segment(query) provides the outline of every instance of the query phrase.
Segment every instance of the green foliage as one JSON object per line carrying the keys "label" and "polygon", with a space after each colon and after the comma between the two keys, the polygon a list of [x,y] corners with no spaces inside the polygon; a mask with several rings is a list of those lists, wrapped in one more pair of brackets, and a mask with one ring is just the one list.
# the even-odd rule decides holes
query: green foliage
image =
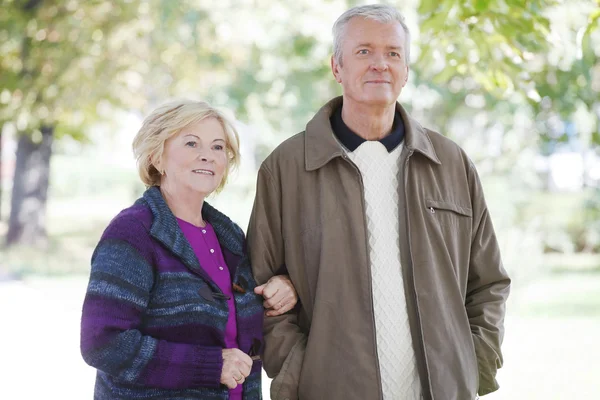
{"label": "green foliage", "polygon": [[0,63],[0,122],[11,121],[19,132],[33,133],[43,125],[51,126],[58,125],[57,134],[70,134],[78,138],[83,125],[95,119],[96,112],[95,107],[99,99],[117,100],[120,87],[113,79],[125,66],[113,41],[122,23],[135,17],[136,8],[132,2],[97,1],[87,2],[73,0],[66,2],[44,1],[31,1],[27,2],[3,0],[1,6],[3,11],[0,15],[1,58]]}
{"label": "green foliage", "polygon": [[422,50],[418,63],[422,69],[432,75],[437,83],[445,83],[454,76],[471,77],[486,91],[501,97],[506,91],[518,89],[520,85],[527,81],[527,77],[522,75],[522,65],[530,54],[546,51],[548,44],[546,38],[549,33],[550,21],[541,11],[555,4],[554,0],[505,1],[501,0],[474,0],[462,2],[451,0],[440,1],[434,0],[422,0],[418,11],[422,18],[420,29]]}
{"label": "green foliage", "polygon": [[[600,34],[598,19],[598,2],[577,1],[553,9],[554,19],[553,26],[557,42],[552,51],[537,55],[529,69],[538,96],[529,97],[529,102],[534,111],[541,140],[550,144],[567,140],[566,130],[556,124],[556,120],[575,124],[578,137],[585,148],[600,144],[598,117],[596,108],[600,102]],[[590,127],[580,121],[585,114],[591,122]]]}

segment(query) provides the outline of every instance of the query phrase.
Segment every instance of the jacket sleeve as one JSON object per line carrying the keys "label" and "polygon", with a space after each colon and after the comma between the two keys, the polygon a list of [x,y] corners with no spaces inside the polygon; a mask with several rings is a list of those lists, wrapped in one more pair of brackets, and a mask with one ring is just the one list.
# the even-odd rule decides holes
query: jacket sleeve
{"label": "jacket sleeve", "polygon": [[[264,163],[258,174],[256,195],[247,233],[249,253],[253,270],[257,284],[265,284],[285,263],[284,241],[282,235],[282,224],[281,189]],[[300,307],[296,307],[286,314],[274,317],[265,317],[264,324],[264,335],[265,345],[263,359],[263,365],[269,377],[274,378],[271,385],[271,396],[274,400],[283,399],[293,400],[298,398],[298,383],[306,345],[306,336],[301,330],[298,324],[298,314]],[[293,273],[289,274],[293,284]]]}
{"label": "jacket sleeve", "polygon": [[136,219],[115,225],[110,224],[93,254],[90,279],[83,306],[81,326],[81,350],[84,360],[90,365],[122,382],[164,389],[183,389],[203,387],[219,388],[223,361],[221,348],[217,346],[204,346],[164,341],[142,334],[140,327],[148,306],[154,281],[154,275],[151,257],[143,243],[148,234]]}
{"label": "jacket sleeve", "polygon": [[497,390],[499,386],[495,378],[497,369],[501,367],[503,362],[501,351],[501,346],[504,334],[504,321],[506,301],[510,290],[510,279],[502,264],[499,248],[490,216],[484,198],[482,186],[474,166],[470,164],[469,179],[473,209],[473,224],[471,250],[466,299],[465,306],[469,320],[477,358],[479,373],[479,395],[484,395]]}

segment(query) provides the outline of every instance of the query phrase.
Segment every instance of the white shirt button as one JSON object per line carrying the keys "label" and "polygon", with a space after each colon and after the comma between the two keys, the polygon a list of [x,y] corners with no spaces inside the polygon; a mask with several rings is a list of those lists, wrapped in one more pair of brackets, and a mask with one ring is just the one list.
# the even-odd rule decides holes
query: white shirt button
{"label": "white shirt button", "polygon": [[204,229],[202,229],[202,233],[205,234],[206,232],[206,230]]}
{"label": "white shirt button", "polygon": [[221,271],[225,269],[221,266],[219,266],[219,270],[221,270]]}
{"label": "white shirt button", "polygon": [[210,249],[210,253],[214,253],[214,249]]}

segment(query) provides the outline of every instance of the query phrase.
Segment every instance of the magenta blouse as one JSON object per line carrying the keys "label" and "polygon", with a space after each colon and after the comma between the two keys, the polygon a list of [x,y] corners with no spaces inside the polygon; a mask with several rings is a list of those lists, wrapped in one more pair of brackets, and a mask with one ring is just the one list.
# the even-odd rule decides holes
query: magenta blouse
{"label": "magenta blouse", "polygon": [[[238,348],[237,337],[236,308],[235,308],[231,278],[228,268],[226,264],[216,235],[211,225],[207,223],[205,227],[198,227],[186,221],[176,218],[180,227],[198,259],[201,266],[210,277],[219,287],[225,295],[229,297],[227,301],[229,309],[229,314],[225,332],[225,342],[226,348]],[[242,385],[238,385],[235,389],[229,391],[230,395],[230,400],[242,400]]]}

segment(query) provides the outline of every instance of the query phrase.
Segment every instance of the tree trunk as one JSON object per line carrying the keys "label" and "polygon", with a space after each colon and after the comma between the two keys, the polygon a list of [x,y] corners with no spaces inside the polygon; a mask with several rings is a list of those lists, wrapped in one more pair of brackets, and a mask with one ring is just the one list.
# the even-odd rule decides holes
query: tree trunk
{"label": "tree trunk", "polygon": [[3,125],[0,125],[0,222],[2,219],[2,209],[3,189],[3,174],[4,168],[3,169],[2,149],[2,144],[3,140],[2,136],[3,130]]}
{"label": "tree trunk", "polygon": [[6,245],[9,246],[17,244],[38,246],[45,245],[47,241],[46,226],[46,207],[49,182],[50,161],[54,130],[54,126],[46,126],[41,129],[42,137],[41,142],[35,143],[29,135],[24,135],[19,138],[17,149],[16,162],[14,174],[9,227],[6,239]]}

